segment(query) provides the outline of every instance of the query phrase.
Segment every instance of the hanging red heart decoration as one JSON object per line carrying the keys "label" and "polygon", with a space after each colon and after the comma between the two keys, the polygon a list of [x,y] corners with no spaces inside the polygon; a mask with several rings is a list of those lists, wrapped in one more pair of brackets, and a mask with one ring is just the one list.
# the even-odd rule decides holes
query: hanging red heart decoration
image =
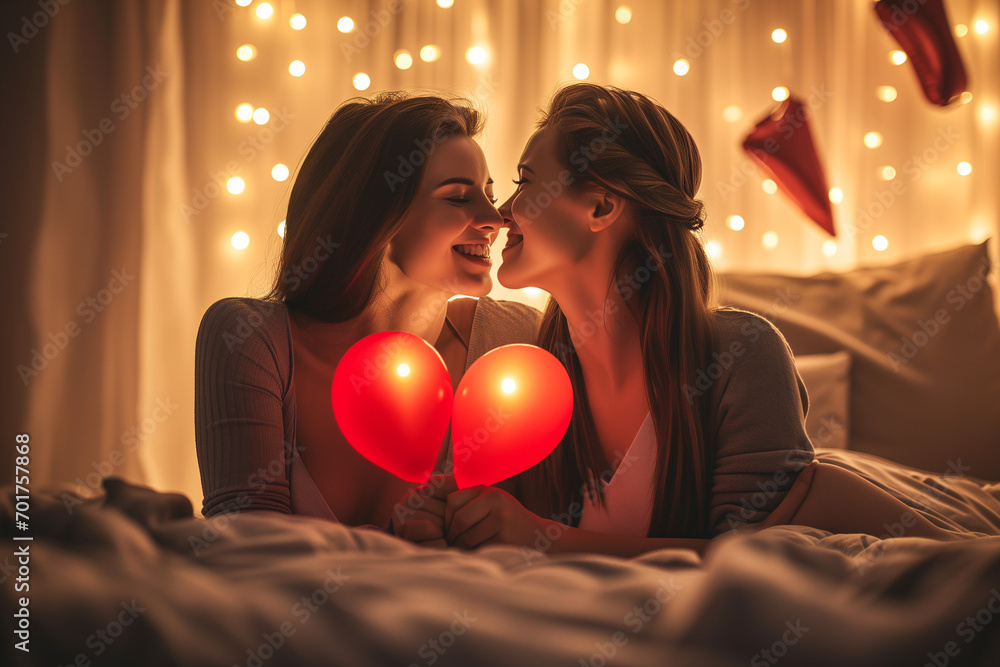
{"label": "hanging red heart decoration", "polygon": [[493,349],[475,361],[462,378],[455,395],[452,422],[454,476],[458,488],[480,485],[490,485],[526,470],[544,459],[559,444],[570,422],[573,404],[572,386],[565,368],[552,354],[536,346],[523,344],[512,344]]}
{"label": "hanging red heart decoration", "polygon": [[442,358],[435,348],[416,335],[392,330],[367,336],[350,348],[338,365],[333,377],[331,392],[332,407],[338,425],[348,442],[369,461],[407,481],[425,483],[433,471],[451,415],[453,394],[450,375]]}
{"label": "hanging red heart decoration", "polygon": [[941,0],[880,0],[873,5],[879,21],[900,46],[911,63],[926,98],[935,105],[946,106],[958,100],[967,87],[966,71],[952,34],[952,29]]}
{"label": "hanging red heart decoration", "polygon": [[827,183],[810,130],[805,106],[797,99],[790,96],[772,113],[760,121],[743,142],[743,148],[748,154],[776,184],[778,188],[796,203],[804,213],[832,236],[836,236]]}

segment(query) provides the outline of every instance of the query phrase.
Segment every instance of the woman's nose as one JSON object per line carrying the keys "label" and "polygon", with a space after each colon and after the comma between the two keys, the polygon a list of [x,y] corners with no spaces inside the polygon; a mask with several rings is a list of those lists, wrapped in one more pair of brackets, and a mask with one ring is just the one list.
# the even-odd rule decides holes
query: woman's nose
{"label": "woman's nose", "polygon": [[485,230],[495,231],[504,225],[504,220],[501,214],[493,204],[487,202],[477,214],[473,222],[474,227]]}
{"label": "woman's nose", "polygon": [[510,226],[513,220],[511,209],[512,203],[517,193],[513,194],[499,207],[498,212],[503,221],[503,226]]}

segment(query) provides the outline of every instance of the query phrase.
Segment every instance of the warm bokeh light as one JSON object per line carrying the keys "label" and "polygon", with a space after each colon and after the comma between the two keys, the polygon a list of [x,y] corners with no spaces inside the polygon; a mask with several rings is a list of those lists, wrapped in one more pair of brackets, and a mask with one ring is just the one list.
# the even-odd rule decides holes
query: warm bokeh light
{"label": "warm bokeh light", "polygon": [[370,86],[371,82],[370,77],[366,74],[362,72],[357,74],[353,79],[353,83],[354,87],[358,90],[366,90]]}
{"label": "warm bokeh light", "polygon": [[890,62],[895,65],[901,65],[905,63],[907,59],[906,52],[899,50],[894,50],[889,53]]}
{"label": "warm bokeh light", "polygon": [[473,46],[468,49],[466,53],[466,60],[472,64],[477,65],[485,63],[487,56],[485,49],[479,46]]}
{"label": "warm bokeh light", "polygon": [[254,122],[259,125],[264,125],[268,122],[270,117],[268,112],[265,108],[261,107],[254,110],[252,117]]}
{"label": "warm bokeh light", "polygon": [[772,89],[771,95],[773,100],[779,102],[786,100],[789,96],[789,89],[784,86],[779,86]]}
{"label": "warm bokeh light", "polygon": [[527,287],[523,289],[523,290],[526,295],[530,297],[535,297],[542,293],[541,289],[534,287]]}
{"label": "warm bokeh light", "polygon": [[231,245],[238,250],[242,250],[247,248],[249,244],[249,236],[244,232],[240,231],[233,234],[231,238]]}
{"label": "warm bokeh light", "polygon": [[245,62],[252,60],[256,57],[256,50],[251,44],[245,44],[238,47],[236,54],[238,59]]}
{"label": "warm bokeh light", "polygon": [[305,72],[305,66],[303,62],[299,60],[293,60],[289,65],[288,69],[290,74],[295,77],[301,77]]}
{"label": "warm bokeh light", "polygon": [[431,44],[421,47],[420,54],[421,60],[425,62],[433,62],[439,59],[441,54],[441,50],[438,46]]}
{"label": "warm bokeh light", "polygon": [[289,168],[285,164],[279,163],[274,165],[271,171],[271,175],[274,180],[279,182],[284,181],[289,177]]}
{"label": "warm bokeh light", "polygon": [[351,32],[354,28],[354,21],[350,17],[344,16],[338,20],[337,25],[338,30],[342,33],[347,33]]}
{"label": "warm bokeh light", "polygon": [[631,8],[625,5],[617,7],[615,14],[615,18],[618,23],[622,24],[626,24],[630,22],[632,17],[632,13]]}
{"label": "warm bokeh light", "polygon": [[971,229],[970,227],[968,238],[971,243],[979,244],[985,241],[993,235],[992,226],[991,222],[986,219],[981,219],[973,222]]}
{"label": "warm bokeh light", "polygon": [[768,194],[774,194],[778,191],[777,184],[772,179],[766,179],[762,182],[761,186],[764,192]]}
{"label": "warm bokeh light", "polygon": [[254,110],[251,104],[244,103],[238,106],[235,112],[237,119],[243,122],[248,122],[252,119]]}
{"label": "warm bokeh light", "polygon": [[969,91],[964,91],[960,96],[960,102],[963,104],[967,104],[972,101],[973,97],[973,93]]}
{"label": "warm bokeh light", "polygon": [[406,50],[398,50],[394,56],[394,62],[397,68],[404,70],[409,69],[413,63],[413,56]]}
{"label": "warm bokeh light", "polygon": [[286,220],[282,220],[277,227],[277,232],[280,238],[284,238],[286,229]]}
{"label": "warm bokeh light", "polygon": [[837,243],[832,240],[826,240],[822,245],[822,252],[825,256],[830,257],[836,254],[837,250]]}
{"label": "warm bokeh light", "polygon": [[883,140],[881,133],[874,131],[870,131],[864,135],[863,142],[869,148],[877,148],[882,144]]}
{"label": "warm bokeh light", "polygon": [[881,235],[876,235],[872,240],[872,244],[873,248],[877,251],[884,251],[888,246],[888,242],[885,236]]}
{"label": "warm bokeh light", "polygon": [[263,20],[269,19],[273,14],[273,8],[270,4],[265,2],[258,5],[256,9],[256,13],[257,17]]}
{"label": "warm bokeh light", "polygon": [[730,105],[725,107],[722,114],[724,120],[731,123],[739,121],[742,117],[742,111],[740,107],[735,105]]}
{"label": "warm bokeh light", "polygon": [[965,36],[968,32],[968,27],[964,24],[957,24],[954,29],[955,35],[960,38]]}
{"label": "warm bokeh light", "polygon": [[227,190],[233,194],[241,194],[245,188],[245,182],[241,177],[233,176],[227,182]]}
{"label": "warm bokeh light", "polygon": [[301,30],[305,28],[307,24],[307,21],[305,16],[299,13],[295,13],[290,17],[289,22],[290,26],[295,30]]}
{"label": "warm bokeh light", "polygon": [[680,76],[684,76],[689,72],[690,68],[690,63],[685,59],[679,59],[673,63],[673,70],[676,75]]}
{"label": "warm bokeh light", "polygon": [[835,187],[830,189],[829,194],[829,198],[832,203],[838,204],[842,202],[843,198],[843,193],[841,189]]}
{"label": "warm bokeh light", "polygon": [[767,231],[762,236],[762,244],[765,248],[772,249],[777,246],[778,242],[778,235],[772,231]]}
{"label": "warm bokeh light", "polygon": [[969,162],[963,161],[957,165],[957,172],[961,175],[965,176],[970,174],[972,172],[972,168]]}
{"label": "warm bokeh light", "polygon": [[886,85],[877,87],[877,95],[880,100],[887,102],[893,102],[897,97],[897,91],[895,87]]}
{"label": "warm bokeh light", "polygon": [[990,124],[996,121],[998,116],[997,108],[995,106],[986,104],[981,104],[978,109],[978,113],[980,121],[985,124]]}
{"label": "warm bokeh light", "polygon": [[454,0],[437,0],[437,5],[442,8],[446,9],[452,7],[454,3]]}
{"label": "warm bokeh light", "polygon": [[896,175],[896,171],[894,167],[890,166],[884,166],[879,169],[880,178],[886,181],[890,181],[894,179]]}
{"label": "warm bokeh light", "polygon": [[771,34],[771,38],[773,42],[780,44],[785,42],[787,38],[787,32],[783,29],[778,28],[774,30]]}
{"label": "warm bokeh light", "polygon": [[727,218],[727,223],[730,229],[735,231],[739,231],[743,229],[745,225],[745,221],[741,216],[737,215],[732,215]]}
{"label": "warm bokeh light", "polygon": [[989,30],[989,26],[986,20],[977,20],[975,23],[975,29],[977,33],[981,35],[986,33]]}
{"label": "warm bokeh light", "polygon": [[245,7],[251,4],[252,0],[235,0],[236,4],[241,7]]}
{"label": "warm bokeh light", "polygon": [[589,67],[583,63],[579,63],[574,66],[572,71],[573,75],[576,79],[582,80],[588,78],[590,74]]}
{"label": "warm bokeh light", "polygon": [[705,251],[710,259],[718,259],[722,253],[722,249],[720,244],[716,241],[712,240],[705,244]]}

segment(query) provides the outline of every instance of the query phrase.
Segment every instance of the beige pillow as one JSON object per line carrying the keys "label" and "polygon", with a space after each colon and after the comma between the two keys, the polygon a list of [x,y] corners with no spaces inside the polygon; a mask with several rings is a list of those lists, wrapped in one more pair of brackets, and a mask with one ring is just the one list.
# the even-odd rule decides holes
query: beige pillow
{"label": "beige pillow", "polygon": [[850,420],[849,413],[850,377],[851,355],[846,350],[830,354],[820,354],[800,355],[795,357],[796,368],[807,390],[809,403],[805,426],[807,434],[815,447],[845,449],[849,447]]}
{"label": "beige pillow", "polygon": [[985,279],[991,269],[986,242],[923,256],[891,266],[865,267],[842,273],[827,272],[807,277],[766,274],[719,274],[721,303],[760,313],[772,321],[784,335],[795,354],[827,354],[845,350],[852,355],[850,391],[851,447],[934,473],[959,473],[989,480],[1000,480],[1000,333],[991,290]]}

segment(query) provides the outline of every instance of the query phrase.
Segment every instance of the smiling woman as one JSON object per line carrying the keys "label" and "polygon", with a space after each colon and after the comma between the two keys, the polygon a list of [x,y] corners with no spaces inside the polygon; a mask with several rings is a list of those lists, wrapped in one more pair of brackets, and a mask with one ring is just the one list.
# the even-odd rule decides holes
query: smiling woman
{"label": "smiling woman", "polygon": [[[470,363],[494,346],[532,341],[540,313],[524,305],[490,300],[490,248],[503,221],[494,205],[493,184],[483,153],[475,140],[483,123],[479,113],[462,101],[394,93],[345,103],[334,113],[305,157],[290,194],[283,250],[272,289],[264,299],[234,298],[219,300],[206,311],[198,334],[196,357],[196,437],[206,516],[230,510],[270,510],[323,517],[357,526],[389,526],[395,504],[406,502],[414,484],[401,480],[364,459],[343,437],[331,409],[331,380],[341,358],[359,340],[378,331],[403,331],[418,335],[434,345],[447,364],[455,387]],[[406,538],[428,542],[444,538],[440,516],[408,510],[406,522],[395,525]],[[450,472],[450,448],[442,446],[437,471]],[[480,299],[454,299],[459,294]]]}

